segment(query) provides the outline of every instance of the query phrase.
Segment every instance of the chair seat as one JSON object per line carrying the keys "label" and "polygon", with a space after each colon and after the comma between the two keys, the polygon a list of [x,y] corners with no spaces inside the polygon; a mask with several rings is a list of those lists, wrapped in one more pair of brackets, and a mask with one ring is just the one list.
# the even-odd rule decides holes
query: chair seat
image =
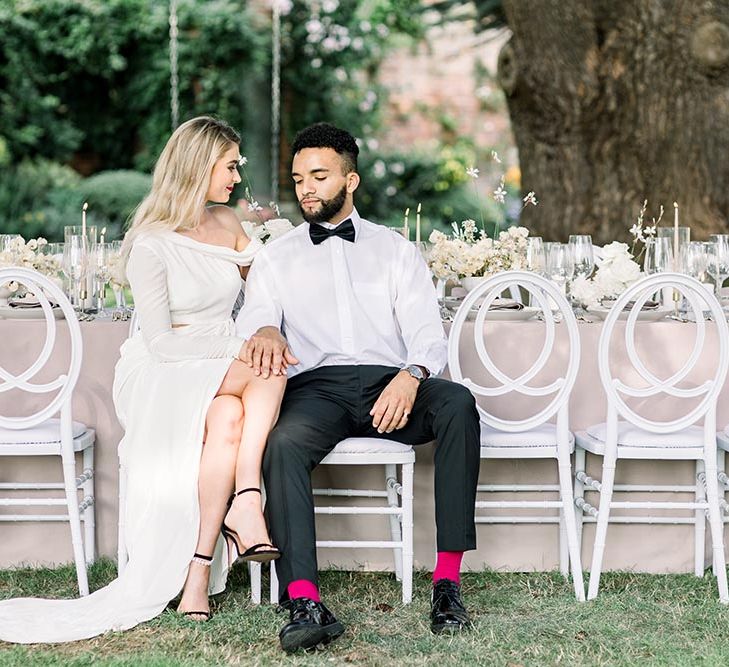
{"label": "chair seat", "polygon": [[328,464],[346,462],[354,463],[354,458],[361,458],[364,462],[371,457],[381,458],[386,457],[396,459],[390,462],[408,462],[414,459],[414,453],[411,446],[387,439],[363,437],[352,437],[339,442],[331,452],[322,460],[321,464]]}
{"label": "chair seat", "polygon": [[[626,458],[638,458],[649,459],[660,458],[695,459],[703,457],[703,428],[692,426],[673,433],[663,434],[650,432],[625,421],[619,421],[618,426],[618,447],[620,456]],[[585,431],[577,432],[576,437],[578,446],[594,454],[603,455],[605,451],[606,423],[601,423],[590,426]]]}
{"label": "chair seat", "polygon": [[[507,432],[496,429],[481,422],[481,458],[511,458],[517,456],[521,458],[552,458],[556,457],[557,437],[557,430],[554,424],[543,424],[536,428],[519,432]],[[574,435],[569,432],[569,452],[574,451]]]}
{"label": "chair seat", "polygon": [[[39,454],[47,454],[59,452],[61,439],[60,426],[60,418],[50,418],[35,427],[17,430],[0,427],[0,455]],[[94,443],[95,437],[95,431],[82,423],[74,421],[72,425],[73,443],[73,449],[77,452],[85,449]]]}

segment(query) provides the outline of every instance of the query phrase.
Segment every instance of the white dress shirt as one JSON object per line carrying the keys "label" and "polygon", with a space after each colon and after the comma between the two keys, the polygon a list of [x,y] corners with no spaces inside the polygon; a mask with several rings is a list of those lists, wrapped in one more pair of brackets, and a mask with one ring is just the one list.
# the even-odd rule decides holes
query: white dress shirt
{"label": "white dress shirt", "polygon": [[290,376],[322,366],[341,365],[382,365],[400,367],[412,364],[424,366],[433,374],[441,373],[447,361],[447,344],[430,271],[417,248],[391,229],[362,219],[355,209],[350,217],[355,229],[355,243],[333,236],[314,246],[309,236],[309,224],[303,224],[267,245],[258,253],[246,281],[246,301],[236,320],[238,336],[248,338],[261,327],[272,326],[280,328],[299,364],[288,369]]}

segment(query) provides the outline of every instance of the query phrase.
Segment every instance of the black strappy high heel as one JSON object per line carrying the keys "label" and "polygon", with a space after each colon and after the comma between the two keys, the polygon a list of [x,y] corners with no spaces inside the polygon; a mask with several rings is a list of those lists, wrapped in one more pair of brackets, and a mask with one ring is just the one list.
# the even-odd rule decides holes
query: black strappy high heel
{"label": "black strappy high heel", "polygon": [[[231,563],[230,567],[240,562],[269,562],[277,559],[281,557],[281,552],[274,546],[270,543],[260,543],[243,550],[238,533],[223,522],[222,527],[222,533],[228,543]],[[248,492],[254,492],[261,493],[260,488],[250,487],[237,492],[232,495],[228,502],[228,507],[232,506],[233,499],[238,496]],[[234,550],[236,558],[232,559]]]}
{"label": "black strappy high heel", "polygon": [[[183,616],[187,616],[191,617],[196,616],[202,616],[206,618],[200,620],[194,619],[198,622],[206,622],[211,620],[212,616],[212,611],[184,611],[179,613]],[[210,567],[214,557],[195,553],[191,561],[206,567]]]}

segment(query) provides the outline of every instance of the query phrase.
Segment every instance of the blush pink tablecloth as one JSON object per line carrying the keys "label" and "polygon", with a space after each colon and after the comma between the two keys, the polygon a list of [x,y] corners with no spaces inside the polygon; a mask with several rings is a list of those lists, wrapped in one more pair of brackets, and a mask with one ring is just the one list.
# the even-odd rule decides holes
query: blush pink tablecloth
{"label": "blush pink tablecloth", "polygon": [[[74,397],[74,418],[97,429],[96,459],[97,553],[113,557],[116,553],[117,508],[117,445],[122,433],[111,402],[113,373],[120,346],[127,334],[128,322],[83,322],[84,357],[81,374]],[[660,572],[682,572],[693,571],[692,534],[691,526],[658,526],[610,525],[605,568]],[[550,570],[558,566],[556,525],[491,525],[478,526],[479,548],[467,556],[465,565],[474,569],[489,568],[505,570]],[[55,563],[72,561],[67,523],[0,523],[0,567],[31,563]],[[597,352],[601,323],[579,324],[583,360],[570,404],[571,426],[575,431],[604,419],[605,398],[598,379]],[[529,366],[539,353],[544,325],[538,322],[496,322],[487,322],[487,348],[502,369],[513,375]],[[639,324],[640,349],[656,358],[650,365],[660,374],[679,367],[692,346],[696,325],[667,321]],[[432,481],[432,444],[418,448],[415,475],[415,566],[430,567],[434,559],[434,523]],[[45,323],[26,320],[0,320],[0,366],[16,374],[35,360],[43,341]],[[515,461],[490,461],[481,463],[481,482],[555,483],[557,474],[553,462]],[[693,483],[693,464],[685,463],[624,462],[618,464],[617,483]],[[385,518],[353,518],[339,515],[317,517],[321,539],[389,539],[389,528]],[[0,457],[0,482],[60,479],[60,464],[48,460]],[[391,552],[384,550],[338,550],[321,550],[321,564],[353,569],[391,569]],[[382,471],[326,467],[315,472],[314,486],[354,488],[382,477]],[[39,400],[13,392],[0,394],[0,413],[16,415],[27,413]],[[518,417],[535,404],[524,399],[511,397],[495,404],[504,416]],[[60,371],[68,336],[64,323],[60,323],[58,349],[46,378]],[[482,377],[474,349],[464,346],[462,360],[475,379]],[[565,358],[564,327],[558,328],[556,355],[546,374],[558,368]],[[729,388],[721,393],[718,415],[721,428],[729,421]],[[586,526],[583,547],[584,567],[589,565],[594,527]],[[672,415],[678,406],[665,404],[662,408],[645,408],[655,418]],[[599,459],[588,457],[588,473],[599,476]],[[624,352],[619,357],[618,367],[627,364]],[[472,324],[467,323],[465,335],[472,333]],[[716,340],[709,335],[709,346],[716,346]],[[709,371],[711,366],[704,360],[702,370]]]}

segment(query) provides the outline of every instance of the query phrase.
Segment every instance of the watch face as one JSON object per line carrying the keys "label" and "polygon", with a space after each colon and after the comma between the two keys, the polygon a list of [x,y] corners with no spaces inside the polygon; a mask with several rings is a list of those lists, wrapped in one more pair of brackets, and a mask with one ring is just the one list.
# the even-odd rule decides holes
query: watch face
{"label": "watch face", "polygon": [[423,371],[417,366],[411,365],[406,368],[409,374],[418,380],[422,382],[425,378]]}

